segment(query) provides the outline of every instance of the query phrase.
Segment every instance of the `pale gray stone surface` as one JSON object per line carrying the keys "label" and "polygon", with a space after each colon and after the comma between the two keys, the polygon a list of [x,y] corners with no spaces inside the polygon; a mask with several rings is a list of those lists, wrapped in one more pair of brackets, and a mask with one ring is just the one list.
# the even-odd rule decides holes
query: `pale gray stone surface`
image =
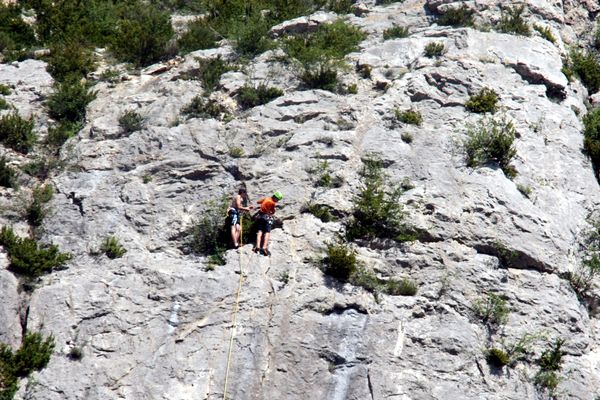
{"label": "pale gray stone surface", "polygon": [[[537,357],[557,338],[566,338],[558,398],[592,400],[600,393],[600,354],[597,313],[580,303],[564,275],[578,266],[581,240],[589,213],[599,208],[600,191],[588,159],[582,154],[581,113],[585,112],[586,93],[578,83],[569,83],[561,72],[566,40],[575,40],[591,22],[573,18],[594,11],[593,3],[528,1],[527,19],[547,24],[561,33],[556,46],[536,35],[528,38],[464,28],[437,27],[424,8],[456,6],[464,2],[409,0],[388,5],[360,2],[370,12],[348,19],[370,34],[359,50],[348,57],[349,65],[371,65],[371,78],[362,77],[349,67],[342,81],[357,83],[358,94],[339,95],[320,90],[299,91],[294,67],[280,61],[278,50],[263,54],[238,71],[224,74],[214,95],[234,114],[234,120],[186,119],[179,111],[204,90],[200,81],[179,79],[181,74],[197,67],[197,58],[232,57],[231,47],[199,51],[174,62],[156,65],[116,83],[97,83],[98,98],[88,106],[87,125],[61,150],[65,168],[50,177],[56,193],[39,236],[74,255],[67,268],[45,276],[32,294],[18,293],[18,279],[6,269],[8,258],[0,252],[0,340],[16,348],[22,334],[21,317],[28,306],[27,328],[54,335],[57,345],[48,367],[22,383],[17,399],[69,400],[156,399],[222,399],[239,278],[241,287],[228,384],[228,399],[411,399],[463,399],[516,400],[544,398],[534,383]],[[415,297],[377,296],[324,275],[317,267],[327,245],[343,233],[343,222],[326,223],[299,211],[307,201],[331,207],[339,217],[350,214],[360,186],[361,159],[380,156],[392,183],[409,182],[414,186],[401,196],[409,222],[426,234],[417,242],[355,247],[361,263],[382,278],[409,278],[420,287]],[[285,194],[279,212],[284,227],[272,231],[271,258],[252,254],[250,245],[226,253],[227,264],[210,270],[207,259],[184,253],[185,233],[213,202],[230,195],[245,181],[253,201],[280,189]],[[510,181],[496,165],[468,169],[461,146],[468,129],[482,118],[463,108],[468,98],[486,86],[500,95],[497,116],[513,123],[517,132],[516,178]],[[31,101],[31,92],[48,95],[52,82],[41,61],[0,66],[0,82],[10,81],[17,89],[11,98],[20,111],[44,116],[41,100]],[[514,344],[527,334],[533,335],[528,360],[500,370],[485,361],[486,347]],[[511,310],[506,325],[494,331],[478,320],[473,308],[491,292],[504,296]],[[284,96],[244,112],[238,109],[236,96],[240,86],[265,82],[283,89]],[[0,222],[13,225],[22,236],[29,231],[18,219],[18,193],[2,190]],[[344,184],[338,188],[316,188],[314,167],[324,160]],[[273,33],[307,29],[334,19],[329,13],[282,23]],[[117,119],[128,109],[144,115],[144,129],[124,136]],[[103,238],[115,234],[128,252],[114,261],[97,253]],[[479,21],[498,21],[499,1],[470,1]],[[419,111],[424,119],[421,127],[394,122],[395,109]],[[382,33],[394,23],[410,26],[410,38],[382,41]],[[445,43],[445,54],[437,60],[424,57],[424,47],[434,41]],[[83,360],[69,360],[68,353],[75,347],[83,350]],[[229,155],[233,146],[244,149],[241,159]],[[508,264],[500,248],[507,248],[515,258]],[[81,207],[66,196],[73,192]],[[518,187],[532,190],[526,197]]]}

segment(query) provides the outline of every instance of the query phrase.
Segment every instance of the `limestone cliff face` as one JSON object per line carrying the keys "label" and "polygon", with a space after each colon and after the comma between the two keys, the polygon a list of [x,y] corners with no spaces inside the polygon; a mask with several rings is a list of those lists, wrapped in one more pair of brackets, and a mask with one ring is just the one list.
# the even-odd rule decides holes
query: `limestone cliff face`
{"label": "limestone cliff face", "polygon": [[[48,367],[22,383],[17,398],[42,400],[172,399],[222,399],[234,306],[242,268],[242,282],[228,383],[228,399],[404,399],[535,399],[549,396],[534,384],[539,356],[549,343],[540,339],[528,343],[529,358],[501,369],[487,365],[484,350],[495,343],[516,344],[525,334],[566,339],[556,398],[594,400],[600,393],[600,341],[597,316],[579,301],[564,274],[578,267],[580,243],[588,215],[599,207],[600,191],[590,163],[582,151],[581,117],[586,111],[587,93],[578,81],[569,82],[560,70],[570,45],[589,39],[599,7],[595,1],[525,1],[527,21],[549,27],[557,40],[554,44],[535,34],[530,37],[435,25],[431,12],[457,2],[437,0],[408,0],[385,6],[364,2],[361,17],[349,15],[348,20],[369,34],[359,51],[348,56],[348,64],[372,66],[370,79],[348,70],[343,82],[357,85],[358,94],[341,95],[319,90],[299,91],[296,74],[271,51],[256,58],[241,72],[226,72],[214,97],[235,111],[234,95],[243,84],[266,82],[286,93],[269,104],[234,113],[234,120],[182,119],[179,111],[203,90],[198,81],[180,79],[181,74],[196,67],[195,57],[229,56],[230,48],[195,52],[173,63],[153,66],[116,83],[97,83],[98,98],[88,106],[87,126],[62,149],[64,168],[49,179],[56,191],[41,237],[74,254],[67,268],[45,276],[33,294],[19,293],[17,278],[3,268],[0,273],[0,341],[18,345],[24,317],[29,328],[54,335],[57,345]],[[356,247],[360,261],[383,277],[410,277],[419,287],[416,297],[378,295],[323,275],[317,264],[327,243],[335,240],[343,226],[340,222],[325,223],[300,209],[308,200],[348,214],[358,189],[361,159],[374,155],[382,159],[392,182],[408,181],[413,185],[402,197],[409,222],[427,234],[419,241],[379,248]],[[207,259],[182,253],[183,234],[213,200],[232,193],[243,180],[253,200],[280,189],[285,195],[280,213],[284,227],[272,231],[272,257],[254,255],[249,245],[226,253],[227,264],[207,271]],[[468,126],[481,118],[463,107],[468,98],[486,86],[499,94],[500,114],[513,123],[517,131],[515,167],[519,174],[512,180],[494,166],[467,168],[461,146]],[[23,114],[36,113],[42,133],[48,123],[41,104],[53,83],[42,61],[0,65],[0,81],[15,87],[9,98]],[[503,328],[492,332],[474,315],[473,306],[490,292],[505,296],[511,311]],[[27,228],[18,218],[19,193],[2,188],[0,221],[25,234]],[[324,159],[345,182],[340,188],[315,188],[309,169]],[[479,24],[494,24],[500,19],[500,1],[469,1]],[[116,235],[128,252],[120,259],[90,255],[107,235]],[[128,109],[145,116],[145,128],[128,136],[121,135],[117,118]],[[424,119],[421,126],[393,123],[394,109],[419,111]],[[381,32],[395,24],[410,27],[410,37],[383,41]],[[424,47],[433,41],[444,43],[445,53],[439,58],[425,58]],[[74,346],[83,349],[84,359],[75,362],[66,356]],[[288,23],[282,29],[311,25],[307,19]],[[516,261],[505,263],[501,249],[508,249]],[[230,148],[241,147],[245,156],[231,158]],[[329,14],[314,17],[316,24],[336,17]],[[73,191],[82,208],[67,197]],[[0,265],[7,266],[7,257],[0,252]],[[532,189],[526,197],[518,187]]]}

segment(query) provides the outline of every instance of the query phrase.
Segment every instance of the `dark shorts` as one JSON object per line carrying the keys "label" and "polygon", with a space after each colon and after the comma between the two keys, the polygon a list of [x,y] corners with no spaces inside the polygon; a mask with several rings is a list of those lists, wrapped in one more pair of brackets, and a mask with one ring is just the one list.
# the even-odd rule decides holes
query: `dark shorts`
{"label": "dark shorts", "polygon": [[228,212],[228,216],[229,220],[231,226],[240,225],[240,215],[237,209],[230,208]]}
{"label": "dark shorts", "polygon": [[265,233],[266,233],[270,232],[273,224],[273,219],[267,215],[263,214],[261,214],[256,221],[256,226],[257,231],[261,231]]}

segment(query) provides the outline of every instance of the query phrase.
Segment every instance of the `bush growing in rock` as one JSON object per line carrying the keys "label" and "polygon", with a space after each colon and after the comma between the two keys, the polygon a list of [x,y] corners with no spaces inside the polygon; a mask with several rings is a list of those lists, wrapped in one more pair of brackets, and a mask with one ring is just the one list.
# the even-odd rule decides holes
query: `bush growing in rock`
{"label": "bush growing in rock", "polygon": [[235,67],[222,59],[219,55],[218,57],[209,59],[198,59],[199,66],[196,73],[199,75],[206,93],[210,93],[217,88],[221,75],[224,73],[235,69]]}
{"label": "bush growing in rock", "polygon": [[84,120],[87,106],[96,96],[96,92],[91,91],[88,85],[81,82],[78,78],[71,75],[62,82],[56,82],[54,85],[54,90],[47,100],[47,105],[50,116],[60,121],[80,122]]}
{"label": "bush growing in rock", "polygon": [[11,400],[18,389],[18,378],[28,377],[33,371],[42,369],[46,367],[49,361],[55,346],[53,337],[49,336],[45,338],[38,332],[27,332],[23,338],[20,348],[14,353],[6,344],[0,343],[0,399],[5,400]]}
{"label": "bush growing in rock", "polygon": [[53,169],[63,166],[63,162],[53,157],[36,157],[33,161],[26,163],[21,169],[22,171],[31,176],[41,180],[46,180]]}
{"label": "bush growing in rock", "polygon": [[413,110],[401,111],[397,109],[395,111],[395,118],[399,121],[403,123],[420,126],[422,123],[422,117],[420,112]]}
{"label": "bush growing in rock", "polygon": [[471,96],[465,104],[465,108],[471,112],[480,113],[495,113],[497,109],[498,95],[494,90],[486,87],[480,90],[477,94]]}
{"label": "bush growing in rock", "polygon": [[36,40],[34,32],[31,26],[22,19],[21,13],[22,5],[18,1],[14,4],[0,3],[0,52],[9,60],[13,60],[17,58],[22,51],[36,44]]}
{"label": "bush growing in rock", "polygon": [[334,12],[338,14],[351,14],[354,10],[354,0],[329,0],[326,5],[326,8],[330,11]]}
{"label": "bush growing in rock", "polygon": [[556,39],[552,33],[551,29],[549,27],[545,27],[538,24],[534,24],[533,27],[543,38],[549,41],[554,44],[556,43]]}
{"label": "bush growing in rock", "polygon": [[77,133],[83,126],[81,122],[73,122],[66,120],[60,122],[49,127],[48,132],[46,139],[47,144],[55,147],[59,147],[63,145],[68,139],[76,135]]}
{"label": "bush growing in rock", "polygon": [[212,29],[204,18],[199,18],[188,23],[186,32],[182,34],[177,43],[180,50],[184,54],[196,50],[213,48],[217,46],[217,37],[214,30]]}
{"label": "bush growing in rock", "polygon": [[510,360],[510,355],[503,350],[495,347],[486,350],[485,354],[487,362],[494,367],[501,368],[509,364]]}
{"label": "bush growing in rock", "polygon": [[329,207],[310,202],[302,206],[301,213],[309,213],[313,215],[317,218],[326,223],[334,220],[335,218],[331,213]]}
{"label": "bush growing in rock", "polygon": [[306,170],[314,179],[314,187],[337,188],[341,187],[343,183],[343,179],[337,175],[333,175],[328,161],[324,160],[319,162],[314,166]]}
{"label": "bush growing in rock", "polygon": [[222,105],[215,100],[206,100],[200,96],[195,96],[192,100],[187,106],[183,108],[181,112],[189,118],[221,118],[228,115],[227,109]]}
{"label": "bush growing in rock", "polygon": [[140,130],[144,127],[143,126],[144,119],[137,111],[129,110],[122,114],[119,118],[119,126],[121,127],[123,134],[127,135]]}
{"label": "bush growing in rock", "polygon": [[399,26],[394,24],[391,28],[385,29],[383,32],[383,39],[386,40],[394,39],[399,38],[405,38],[409,36],[409,30],[408,28],[403,26]]}
{"label": "bush growing in rock", "polygon": [[582,244],[582,251],[580,264],[575,271],[567,273],[567,278],[580,300],[586,300],[593,285],[594,281],[600,274],[600,219],[596,218],[589,219],[590,228],[583,233]]}
{"label": "bush growing in rock", "polygon": [[403,241],[407,229],[404,225],[404,211],[399,199],[403,191],[398,187],[389,184],[380,161],[372,159],[366,159],[361,172],[361,188],[359,194],[354,200],[354,207],[351,218],[346,225],[346,234],[349,240],[362,239],[388,238]]}
{"label": "bush growing in rock", "polygon": [[243,148],[238,146],[234,146],[229,148],[229,155],[234,158],[239,158],[243,157],[245,153]]}
{"label": "bush growing in rock", "polygon": [[338,79],[338,70],[336,66],[332,64],[333,65],[326,65],[312,66],[305,69],[300,76],[300,79],[307,89],[320,89],[332,92],[338,91],[340,85]]}
{"label": "bush growing in rock", "polygon": [[33,189],[31,203],[26,207],[25,214],[27,220],[32,226],[37,227],[41,225],[48,211],[45,205],[47,203],[53,198],[53,188],[49,185],[44,186],[38,186]]}
{"label": "bush growing in rock", "polygon": [[8,102],[3,98],[0,98],[0,110],[4,110],[10,108],[10,106]]}
{"label": "bush growing in rock", "polygon": [[105,254],[108,258],[112,259],[121,258],[127,251],[120,243],[116,236],[107,236],[103,241],[100,248],[100,251]]}
{"label": "bush growing in rock", "polygon": [[12,364],[12,368],[16,376],[21,377],[25,377],[35,370],[40,370],[47,366],[54,348],[54,338],[51,336],[44,338],[40,333],[36,332],[34,333],[27,333],[22,341],[21,346],[16,352],[13,357]]}
{"label": "bush growing in rock", "polygon": [[174,34],[169,13],[159,10],[154,4],[135,1],[130,3],[124,3],[123,7],[120,12],[120,17],[115,26],[115,33],[111,40],[110,49],[118,60],[126,62],[130,62],[138,66],[145,66],[154,63],[167,55],[167,43]]}
{"label": "bush growing in rock", "polygon": [[338,85],[338,71],[341,61],[345,55],[358,49],[358,44],[367,36],[361,30],[342,21],[338,21],[334,23],[322,25],[313,33],[289,37],[284,42],[284,47],[287,54],[299,62],[301,67],[300,78],[307,87],[312,89],[317,88],[336,92]]}
{"label": "bush growing in rock", "polygon": [[74,75],[76,80],[84,77],[95,69],[95,61],[92,51],[79,43],[73,42],[61,42],[53,44],[50,48],[50,55],[47,61],[48,62],[47,69],[56,81],[63,81],[70,75]]}
{"label": "bush growing in rock", "polygon": [[425,56],[430,58],[439,57],[443,55],[444,49],[445,47],[443,43],[439,42],[431,42],[426,45],[424,51],[425,49]]}
{"label": "bush growing in rock", "polygon": [[354,51],[358,50],[358,44],[367,36],[358,28],[341,21],[330,24],[323,24],[313,33],[291,36],[285,40],[285,50],[287,54],[297,60],[304,66],[308,66],[323,63],[324,60],[340,60],[346,55]]}
{"label": "bush growing in rock", "polygon": [[235,49],[237,53],[243,56],[252,57],[271,49],[274,47],[274,43],[268,36],[269,30],[273,23],[264,17],[264,15],[254,15],[246,20],[246,23],[237,26],[237,29],[232,31],[235,42]]}
{"label": "bush growing in rock", "polygon": [[245,109],[268,103],[274,99],[283,95],[283,91],[281,89],[274,87],[270,87],[263,83],[262,83],[257,86],[245,85],[241,88],[238,94],[238,102],[241,107]]}
{"label": "bush growing in rock", "polygon": [[37,135],[33,132],[34,122],[33,117],[26,119],[23,118],[15,111],[11,113],[3,115],[0,119],[0,143],[20,153],[26,154],[33,149],[37,139]]}
{"label": "bush growing in rock", "polygon": [[463,142],[463,146],[466,156],[467,166],[472,167],[476,167],[491,162],[496,162],[506,175],[511,178],[516,176],[516,172],[510,163],[516,154],[516,148],[514,147],[515,131],[514,127],[511,122],[501,119],[494,119],[482,118],[477,125],[468,127],[468,138]]}
{"label": "bush growing in rock", "polygon": [[450,7],[444,10],[442,14],[438,15],[436,21],[438,25],[451,26],[457,27],[461,26],[468,27],[474,26],[474,11],[464,4],[459,7]]}
{"label": "bush growing in rock", "polygon": [[401,279],[403,280],[391,279],[385,282],[384,292],[391,295],[412,296],[416,295],[418,288],[416,284],[412,281],[406,278]]}
{"label": "bush growing in rock", "polygon": [[342,243],[328,243],[325,257],[322,261],[323,270],[325,274],[332,276],[342,281],[346,282],[357,271],[357,264],[356,251],[350,248],[349,246]]}
{"label": "bush growing in rock", "polygon": [[7,162],[7,158],[3,156],[0,159],[0,186],[8,188],[17,188],[17,176],[16,172]]}
{"label": "bush growing in rock", "polygon": [[479,299],[474,303],[473,310],[476,316],[483,322],[489,326],[493,327],[497,327],[506,323],[508,319],[508,315],[510,310],[505,299],[495,294],[490,294],[484,299]]}
{"label": "bush growing in rock", "polygon": [[584,129],[584,150],[591,160],[595,168],[600,167],[600,109],[593,109],[586,114],[583,119]]}
{"label": "bush growing in rock", "polygon": [[11,94],[11,90],[10,87],[4,84],[0,84],[0,95],[2,95],[6,96]]}
{"label": "bush growing in rock", "polygon": [[49,273],[56,269],[62,268],[71,257],[69,253],[60,253],[56,245],[38,244],[35,240],[16,236],[11,228],[4,226],[0,232],[0,243],[8,254],[10,262],[8,269],[18,274],[30,277],[38,277],[46,273]]}
{"label": "bush growing in rock", "polygon": [[578,75],[584,85],[588,90],[590,94],[597,92],[600,87],[600,65],[595,54],[591,52],[582,52],[577,50],[573,50],[570,55],[571,57],[571,70]]}
{"label": "bush growing in rock", "polygon": [[564,340],[559,338],[554,341],[550,348],[543,351],[540,357],[537,361],[537,363],[540,367],[540,369],[534,378],[534,383],[543,390],[547,391],[553,399],[554,394],[560,380],[557,372],[562,369],[562,358],[565,353],[562,350],[562,345],[564,344]]}
{"label": "bush growing in rock", "polygon": [[79,361],[83,359],[84,354],[82,348],[77,346],[72,348],[71,349],[67,355],[69,359],[75,361]]}
{"label": "bush growing in rock", "polygon": [[520,35],[527,36],[531,36],[531,29],[522,16],[522,15],[526,6],[522,5],[521,6],[517,6],[503,10],[502,13],[501,19],[498,25],[498,31],[506,33],[514,33]]}
{"label": "bush growing in rock", "polygon": [[[210,257],[210,262],[219,265],[223,265],[225,261],[223,254],[224,249],[229,240],[229,233],[223,217],[224,211],[227,207],[227,199],[225,198],[219,202],[212,201],[207,204],[203,213],[199,220],[195,221],[191,229],[186,233],[187,239],[185,245],[185,249],[193,253]],[[244,223],[248,220],[242,220],[244,230],[251,228],[250,224]]]}

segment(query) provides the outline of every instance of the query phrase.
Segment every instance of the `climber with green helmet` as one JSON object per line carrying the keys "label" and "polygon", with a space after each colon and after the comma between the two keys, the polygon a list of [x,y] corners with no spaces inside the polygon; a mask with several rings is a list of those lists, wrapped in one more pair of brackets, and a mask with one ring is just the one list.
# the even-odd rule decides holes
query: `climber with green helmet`
{"label": "climber with green helmet", "polygon": [[273,224],[276,205],[284,196],[277,190],[271,197],[266,197],[261,199],[256,203],[260,204],[260,209],[257,216],[257,233],[256,242],[253,251],[258,252],[266,256],[270,256],[270,252],[268,249],[268,245],[270,236],[270,232]]}

